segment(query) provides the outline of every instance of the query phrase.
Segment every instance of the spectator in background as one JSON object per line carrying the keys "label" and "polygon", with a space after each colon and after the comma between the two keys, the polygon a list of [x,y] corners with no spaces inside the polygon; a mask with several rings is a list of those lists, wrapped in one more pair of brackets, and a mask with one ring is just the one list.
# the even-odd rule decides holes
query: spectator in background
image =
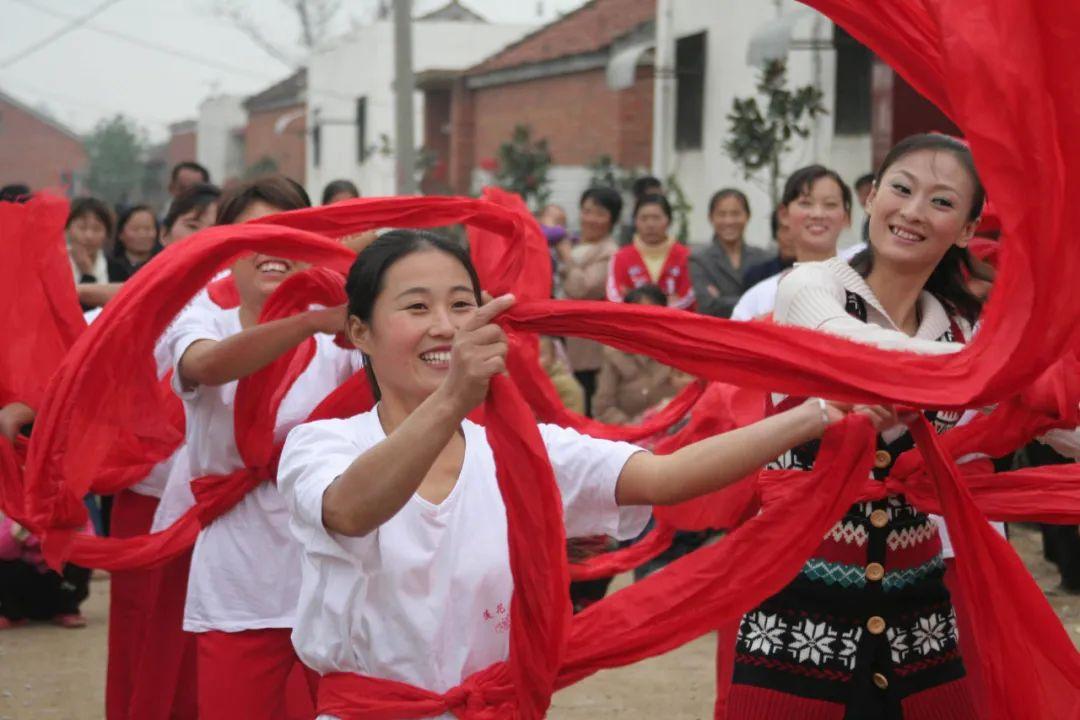
{"label": "spectator in background", "polygon": [[748,245],[745,240],[745,231],[751,215],[749,201],[744,193],[734,188],[726,188],[715,193],[710,200],[708,216],[714,232],[711,242],[691,255],[689,266],[698,312],[727,319],[744,290],[743,271],[747,268],[768,261],[768,254],[765,250]]}
{"label": "spectator in background", "polygon": [[104,251],[105,245],[113,230],[114,220],[112,212],[104,202],[92,197],[80,197],[72,202],[65,228],[71,265],[76,284],[88,284],[105,283],[108,278],[108,266]]}
{"label": "spectator in background", "polygon": [[765,279],[773,276],[789,268],[794,264],[796,254],[788,224],[780,219],[779,209],[774,209],[770,219],[771,231],[778,248],[776,256],[755,265],[748,266],[743,276],[743,282],[744,288],[750,288]]}
{"label": "spectator in background", "polygon": [[865,210],[867,200],[873,188],[875,176],[872,172],[859,177],[855,182],[854,189],[859,207]]}
{"label": "spectator in background", "polygon": [[[654,176],[647,175],[635,179],[631,187],[631,191],[635,205],[645,197],[651,195],[665,195],[662,182]],[[623,225],[618,239],[620,246],[625,246],[631,243],[636,232],[632,217],[629,221]]]}
{"label": "spectator in background", "polygon": [[161,244],[166,247],[213,224],[216,216],[222,191],[217,186],[207,183],[200,183],[193,186],[176,198],[171,205],[162,223],[162,231]]}
{"label": "spectator in background", "polygon": [[[825,260],[836,256],[839,236],[851,224],[852,192],[836,171],[817,165],[811,165],[795,171],[786,182],[778,212],[780,224],[788,226],[795,251],[795,261],[800,263]],[[733,310],[731,320],[751,320],[771,313],[774,308],[777,288],[786,270],[758,283],[746,291]]]}
{"label": "spectator in background", "polygon": [[361,196],[357,186],[349,180],[345,179],[338,179],[330,182],[325,186],[322,196],[322,205],[331,205],[346,200],[358,198]]}
{"label": "spectator in background", "polygon": [[[602,186],[585,190],[580,199],[580,242],[574,246],[567,237],[555,245],[559,258],[558,271],[563,298],[576,300],[604,300],[609,265],[618,248],[612,236],[622,210],[622,199],[617,191]],[[571,337],[566,339],[566,349],[574,375],[584,390],[586,415],[591,416],[591,399],[596,387],[596,376],[602,362],[603,346],[595,341]]]}
{"label": "spectator in background", "polygon": [[688,268],[689,250],[668,234],[673,210],[663,195],[649,195],[638,201],[634,211],[634,222],[637,231],[631,245],[621,248],[613,258],[608,276],[607,295],[609,301],[620,302],[631,289],[648,284],[658,285],[667,297],[669,306],[681,309],[693,309],[695,299]]}
{"label": "spectator in background", "polygon": [[562,292],[560,271],[561,260],[559,249],[564,240],[569,241],[565,244],[567,248],[572,245],[573,241],[567,230],[567,216],[564,208],[557,204],[552,203],[546,206],[535,216],[547,241],[552,265],[552,297],[560,297]]}
{"label": "spectator in background", "polygon": [[537,217],[538,221],[542,226],[553,227],[567,228],[568,224],[567,213],[563,207],[554,203],[549,203],[540,212]]}
{"label": "spectator in background", "polygon": [[210,183],[210,175],[207,169],[195,161],[184,161],[176,164],[172,169],[168,191],[174,200],[192,186],[202,183]]}
{"label": "spectator in background", "polygon": [[[330,182],[325,186],[322,196],[322,205],[325,206],[362,197],[359,190],[354,183],[346,179],[338,179]],[[358,253],[374,241],[378,236],[375,229],[343,237],[341,241],[346,247]],[[305,197],[307,193],[297,186]]]}
{"label": "spectator in background", "polygon": [[122,283],[128,279],[157,253],[163,248],[160,242],[160,225],[152,209],[146,205],[134,205],[123,212],[118,220],[115,240],[111,255],[108,259],[108,278],[110,283]]}
{"label": "spectator in background", "polygon": [[[612,424],[639,424],[644,414],[665,404],[692,380],[691,376],[669,367],[649,357],[625,352],[609,347],[603,347],[603,362],[597,380],[597,386],[592,405],[595,418],[600,421]],[[657,285],[648,284],[629,290],[623,302],[646,305],[667,306],[667,297]]]}

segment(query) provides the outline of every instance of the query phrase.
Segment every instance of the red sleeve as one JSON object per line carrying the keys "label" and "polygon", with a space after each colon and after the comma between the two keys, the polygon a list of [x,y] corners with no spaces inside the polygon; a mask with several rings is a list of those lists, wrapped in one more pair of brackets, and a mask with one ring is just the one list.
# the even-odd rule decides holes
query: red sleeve
{"label": "red sleeve", "polygon": [[688,263],[690,255],[689,250],[686,246],[677,244],[672,248],[672,253],[677,253],[678,260],[674,265],[678,273],[675,277],[676,298],[673,303],[674,307],[693,311],[696,307],[696,303]]}
{"label": "red sleeve", "polygon": [[626,292],[631,285],[627,271],[627,248],[622,248],[613,255],[610,265],[606,291],[607,299],[612,302],[621,302]]}

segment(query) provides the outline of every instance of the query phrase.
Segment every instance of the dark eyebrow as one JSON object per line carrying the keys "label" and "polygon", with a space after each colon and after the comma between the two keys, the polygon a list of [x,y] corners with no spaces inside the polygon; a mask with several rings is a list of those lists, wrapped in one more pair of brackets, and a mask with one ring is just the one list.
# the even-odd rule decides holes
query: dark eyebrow
{"label": "dark eyebrow", "polygon": [[[959,191],[950,185],[942,183],[938,183],[931,188],[931,190],[944,190],[959,195]],[[917,180],[913,174],[903,169],[897,169],[895,172],[905,175],[911,182],[917,182]]]}
{"label": "dark eyebrow", "polygon": [[430,294],[430,290],[426,288],[420,287],[414,287],[405,290],[398,294],[394,299],[399,299],[405,295],[414,294]]}
{"label": "dark eyebrow", "polygon": [[[399,299],[410,294],[414,294],[431,295],[431,289],[424,287],[413,287],[405,290],[398,294],[394,299]],[[475,294],[473,288],[466,286],[454,286],[451,290],[451,292],[465,292],[471,295]]]}

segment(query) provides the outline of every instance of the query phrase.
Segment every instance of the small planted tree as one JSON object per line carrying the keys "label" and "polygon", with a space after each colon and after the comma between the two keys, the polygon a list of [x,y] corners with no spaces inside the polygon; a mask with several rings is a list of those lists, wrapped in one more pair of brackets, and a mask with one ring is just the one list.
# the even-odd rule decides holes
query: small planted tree
{"label": "small planted tree", "polygon": [[774,206],[778,203],[782,158],[791,148],[792,139],[809,137],[812,119],[828,112],[822,103],[823,93],[812,85],[791,89],[787,88],[787,70],[785,61],[772,60],[761,71],[757,84],[758,97],[736,98],[727,117],[729,122],[729,136],[724,145],[725,152],[742,170],[746,180],[756,179],[764,171],[767,175],[768,190]]}
{"label": "small planted tree", "polygon": [[109,119],[100,121],[83,143],[90,161],[86,183],[91,192],[112,204],[129,202],[136,196],[144,174],[143,154],[146,144],[144,132],[130,119],[120,114]]}
{"label": "small planted tree", "polygon": [[532,141],[530,128],[525,125],[517,125],[514,130],[511,140],[501,145],[496,153],[497,167],[495,171],[495,180],[498,186],[520,195],[535,212],[547,203],[550,196],[550,181],[548,175],[551,164],[551,157],[546,139]]}

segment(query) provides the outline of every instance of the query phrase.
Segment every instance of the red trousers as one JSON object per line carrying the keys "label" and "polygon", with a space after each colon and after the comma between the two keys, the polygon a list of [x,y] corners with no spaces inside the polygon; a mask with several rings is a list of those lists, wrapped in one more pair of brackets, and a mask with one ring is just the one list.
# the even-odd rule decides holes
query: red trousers
{"label": "red trousers", "polygon": [[[181,631],[191,555],[189,551],[160,567],[148,570],[117,572],[111,575],[109,634],[109,663],[107,672],[106,713],[107,720],[197,720],[194,635]],[[114,537],[129,537],[149,532],[157,499],[124,490],[114,501],[111,531]]]}
{"label": "red trousers", "polygon": [[290,642],[291,630],[282,628],[229,633],[213,631],[197,634],[199,720],[312,720],[315,716],[315,702],[319,676],[301,664]]}
{"label": "red trousers", "polygon": [[[108,720],[126,720],[136,717],[130,714],[129,706],[134,684],[134,676],[150,609],[149,592],[154,570],[115,572],[111,574],[108,631],[108,659],[106,693],[106,716]],[[147,534],[159,499],[125,490],[115,496],[110,529],[113,537],[123,538]]]}

